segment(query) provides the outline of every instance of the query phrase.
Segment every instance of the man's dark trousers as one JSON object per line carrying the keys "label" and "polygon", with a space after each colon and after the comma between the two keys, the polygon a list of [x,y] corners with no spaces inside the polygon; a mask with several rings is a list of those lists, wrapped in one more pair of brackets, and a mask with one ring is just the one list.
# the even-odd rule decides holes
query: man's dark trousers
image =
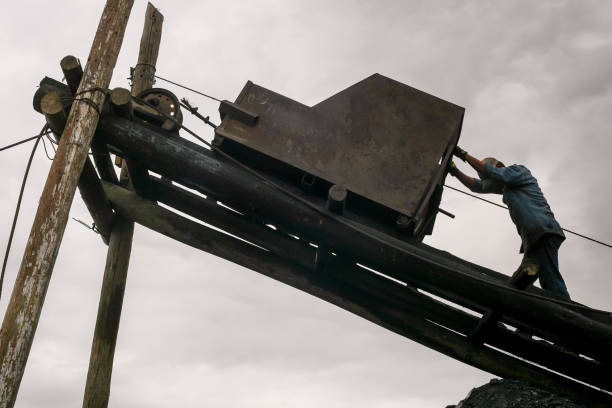
{"label": "man's dark trousers", "polygon": [[544,234],[536,243],[536,244],[525,253],[525,257],[534,261],[538,266],[538,275],[541,287],[546,290],[551,291],[559,297],[570,301],[570,296],[568,292],[564,281],[559,271],[558,254],[558,249],[565,238],[554,234]]}

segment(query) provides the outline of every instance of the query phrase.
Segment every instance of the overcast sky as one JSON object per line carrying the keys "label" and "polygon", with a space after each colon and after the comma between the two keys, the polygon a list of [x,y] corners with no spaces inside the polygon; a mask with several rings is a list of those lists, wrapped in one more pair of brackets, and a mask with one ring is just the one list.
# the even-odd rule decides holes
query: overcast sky
{"label": "overcast sky", "polygon": [[[532,169],[561,225],[611,243],[610,116],[612,109],[612,3],[608,1],[280,1],[155,1],[165,18],[157,73],[222,98],[234,100],[248,79],[310,106],[377,72],[466,108],[460,145],[477,157],[496,156],[507,164],[520,163]],[[306,294],[137,226],[115,359],[110,407],[155,407],[441,407],[456,402],[492,376],[437,353]],[[17,407],[69,407],[81,405],[107,247],[93,233],[72,220],[68,224],[17,401]],[[6,3],[0,16],[0,36],[3,126],[0,147],[39,132],[44,119],[32,109],[32,95],[44,74],[61,79],[59,60],[70,53],[86,61],[104,1],[22,1]],[[441,207],[457,215],[454,221],[440,215],[428,244],[510,275],[520,261],[518,236],[506,212],[447,189]],[[612,311],[611,250],[569,235],[560,251],[561,270],[574,301]],[[50,163],[39,150],[27,186],[0,305],[3,316]],[[0,249],[4,250],[23,172],[32,143],[0,153],[0,172],[4,178],[0,200]],[[136,62],[146,3],[136,0],[111,85],[127,87],[128,68]],[[217,104],[159,82],[218,120]],[[78,193],[70,215],[91,223]],[[210,129],[186,117],[186,123],[210,137]]]}

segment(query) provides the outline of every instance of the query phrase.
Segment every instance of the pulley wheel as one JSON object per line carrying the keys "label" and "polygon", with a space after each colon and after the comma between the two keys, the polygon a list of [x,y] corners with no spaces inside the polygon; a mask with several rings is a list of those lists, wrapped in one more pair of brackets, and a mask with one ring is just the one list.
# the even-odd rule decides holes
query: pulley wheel
{"label": "pulley wheel", "polygon": [[182,119],[183,119],[178,98],[171,92],[162,88],[152,88],[142,92],[138,97],[170,117],[175,120],[166,119],[161,125],[162,128],[169,131],[174,131],[178,129],[182,123]]}

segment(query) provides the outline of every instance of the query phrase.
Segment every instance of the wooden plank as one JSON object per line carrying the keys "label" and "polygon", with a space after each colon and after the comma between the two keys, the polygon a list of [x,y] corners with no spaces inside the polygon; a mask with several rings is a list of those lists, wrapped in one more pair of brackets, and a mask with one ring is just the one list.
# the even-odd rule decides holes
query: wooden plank
{"label": "wooden plank", "polygon": [[213,199],[204,199],[181,188],[170,185],[156,178],[151,178],[152,189],[153,193],[151,199],[165,204],[177,210],[223,230],[238,237],[282,256],[291,256],[293,260],[303,266],[312,267],[314,263],[314,248],[300,241],[280,233],[221,206]]}
{"label": "wooden plank", "polygon": [[121,45],[133,0],[108,0],[102,14],[79,89],[81,101],[74,101],[42,194],[10,301],[7,308],[0,333],[0,408],[12,407],[15,401],[39,319],[49,282],[65,228],[74,194],[87,157],[91,141],[99,119],[96,107],[101,107],[106,95],[97,89],[108,87]]}
{"label": "wooden plank", "polygon": [[[133,221],[123,217],[117,217],[113,231],[111,235],[106,264],[91,352],[83,403],[84,408],[106,407],[109,399],[114,355],[130,258],[134,227]],[[147,65],[156,65],[163,21],[163,16],[152,4],[148,3],[143,31],[141,38],[141,45],[138,60]],[[153,83],[153,77],[137,75],[134,79],[132,90],[132,95],[151,87]],[[120,178],[123,185],[129,185],[127,168],[124,161]],[[130,117],[130,108],[122,109],[123,114]],[[122,98],[124,103],[119,105],[127,105],[126,98]]]}
{"label": "wooden plank", "polygon": [[[591,406],[604,407],[612,401],[610,396],[485,346],[470,342],[466,337],[428,321],[418,314],[420,301],[402,302],[403,295],[397,292],[395,296],[389,296],[389,291],[372,291],[373,281],[381,277],[363,270],[361,274],[348,274],[339,269],[336,273],[322,274],[302,267],[284,258],[228,235],[187,219],[133,193],[128,190],[105,182],[104,189],[116,210],[125,217],[132,219],[146,227],[191,246],[241,265],[327,301],[381,326],[463,362],[505,378],[515,378],[548,389],[577,400],[588,401]],[[331,268],[340,267],[332,263]]]}
{"label": "wooden plank", "polygon": [[528,327],[539,337],[552,339],[573,351],[609,363],[612,357],[609,351],[612,347],[612,323],[591,318],[571,303],[534,295],[512,288],[506,283],[487,277],[469,266],[442,252],[428,249],[427,245],[413,245],[380,235],[332,214],[324,214],[273,187],[249,172],[209,151],[184,140],[166,138],[146,127],[117,118],[109,118],[101,121],[100,130],[109,143],[130,154],[137,155],[154,171],[164,176],[202,187],[223,202],[242,212],[259,217],[318,244],[324,244],[337,253],[346,254],[362,263],[398,279],[462,305],[478,305],[481,310],[494,309]]}

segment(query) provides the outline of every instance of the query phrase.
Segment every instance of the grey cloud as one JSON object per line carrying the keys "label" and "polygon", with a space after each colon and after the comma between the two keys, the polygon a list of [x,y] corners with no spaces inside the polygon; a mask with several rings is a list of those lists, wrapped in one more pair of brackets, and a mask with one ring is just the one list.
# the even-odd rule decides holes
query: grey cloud
{"label": "grey cloud", "polygon": [[[612,103],[609,74],[612,31],[608,18],[611,6],[604,2],[532,1],[494,2],[356,1],[157,2],[166,17],[157,73],[222,98],[234,99],[248,79],[307,104],[314,104],[377,71],[467,108],[461,145],[478,156],[495,155],[527,165],[538,178],[561,223],[611,242],[608,203],[612,194],[607,168],[610,159],[609,114]],[[291,288],[137,227],[116,354],[110,406],[215,406],[438,407],[461,400],[470,388],[488,381],[490,375],[457,362]],[[82,398],[106,249],[94,234],[71,220],[65,235],[22,386],[18,406],[77,406]],[[59,59],[71,53],[85,61],[103,2],[64,1],[49,3],[12,3],[0,17],[0,47],[9,60],[24,63],[17,68],[5,63],[0,69],[4,80],[1,107],[6,114],[0,146],[38,132],[43,119],[30,108],[33,89],[44,74],[60,78]],[[441,206],[457,215],[455,221],[440,216],[429,244],[510,275],[520,261],[519,239],[507,213],[447,190]],[[575,300],[610,311],[610,251],[569,236],[560,251],[562,271]],[[39,152],[30,177],[0,307],[4,311],[49,165]],[[0,171],[4,176],[0,207],[0,242],[5,243],[29,146],[0,153]],[[126,77],[137,56],[146,1],[136,1],[111,86],[127,86]],[[216,119],[217,104],[161,82],[156,83],[186,97]],[[89,222],[89,217],[77,194],[71,215]],[[210,139],[211,132],[189,116],[185,123]],[[47,27],[48,16],[53,16],[53,30]]]}

